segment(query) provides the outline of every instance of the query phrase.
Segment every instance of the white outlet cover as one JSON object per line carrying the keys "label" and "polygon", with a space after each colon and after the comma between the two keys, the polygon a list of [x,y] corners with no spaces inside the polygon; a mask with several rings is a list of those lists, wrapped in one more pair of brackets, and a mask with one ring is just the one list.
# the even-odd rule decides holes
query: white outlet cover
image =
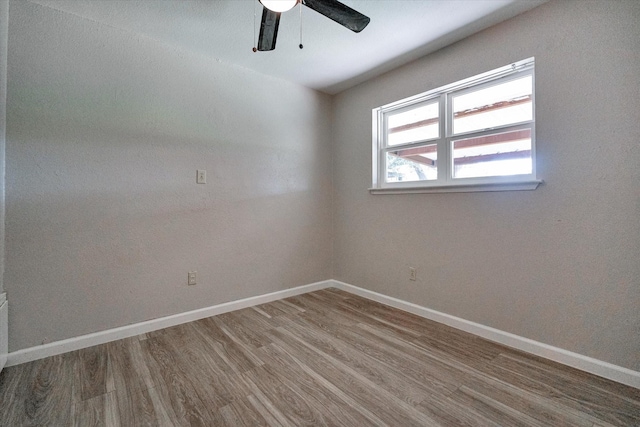
{"label": "white outlet cover", "polygon": [[193,285],[197,284],[197,272],[193,271],[188,273],[188,285]]}

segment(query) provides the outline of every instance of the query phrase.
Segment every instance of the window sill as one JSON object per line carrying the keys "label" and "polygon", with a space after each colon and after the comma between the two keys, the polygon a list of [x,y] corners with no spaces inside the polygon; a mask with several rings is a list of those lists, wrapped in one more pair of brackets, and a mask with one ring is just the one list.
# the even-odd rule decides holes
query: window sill
{"label": "window sill", "polygon": [[524,181],[475,184],[453,184],[433,186],[413,187],[374,188],[370,188],[369,191],[372,194],[404,194],[427,193],[447,193],[470,192],[484,192],[507,191],[518,191],[535,190],[544,181],[540,180],[533,180],[529,181]]}

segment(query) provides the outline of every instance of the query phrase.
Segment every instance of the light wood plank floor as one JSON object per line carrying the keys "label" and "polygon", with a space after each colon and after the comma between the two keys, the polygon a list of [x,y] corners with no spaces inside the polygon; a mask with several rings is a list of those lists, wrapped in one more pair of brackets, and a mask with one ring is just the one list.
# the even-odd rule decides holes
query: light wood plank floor
{"label": "light wood plank floor", "polygon": [[595,427],[640,425],[640,391],[507,348],[454,329],[332,288],[174,327],[5,369],[0,375],[0,426],[96,426],[262,426],[576,426]]}

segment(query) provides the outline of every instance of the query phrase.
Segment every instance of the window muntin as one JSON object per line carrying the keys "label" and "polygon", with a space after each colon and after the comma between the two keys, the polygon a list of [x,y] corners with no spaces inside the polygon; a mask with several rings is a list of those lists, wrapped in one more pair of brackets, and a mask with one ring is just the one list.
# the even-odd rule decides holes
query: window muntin
{"label": "window muntin", "polygon": [[374,131],[373,182],[375,188],[390,189],[476,185],[522,181],[535,181],[534,59],[523,61],[373,110]]}

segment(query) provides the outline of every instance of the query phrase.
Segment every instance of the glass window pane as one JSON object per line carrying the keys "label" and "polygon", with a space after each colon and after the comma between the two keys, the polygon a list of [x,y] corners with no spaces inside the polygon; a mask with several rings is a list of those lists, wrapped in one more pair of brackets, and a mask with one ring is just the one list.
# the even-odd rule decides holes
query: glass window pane
{"label": "glass window pane", "polygon": [[532,174],[531,128],[514,131],[452,141],[453,161],[454,169],[453,174],[454,178],[462,178],[496,176]]}
{"label": "glass window pane", "polygon": [[533,111],[532,98],[533,84],[532,75],[528,76],[453,97],[453,134],[457,134],[493,128],[533,120]]}
{"label": "glass window pane", "polygon": [[437,102],[429,104],[424,105],[387,116],[387,145],[390,146],[439,138],[439,107]]}
{"label": "glass window pane", "polygon": [[386,182],[405,182],[412,181],[437,180],[437,144],[386,152]]}

